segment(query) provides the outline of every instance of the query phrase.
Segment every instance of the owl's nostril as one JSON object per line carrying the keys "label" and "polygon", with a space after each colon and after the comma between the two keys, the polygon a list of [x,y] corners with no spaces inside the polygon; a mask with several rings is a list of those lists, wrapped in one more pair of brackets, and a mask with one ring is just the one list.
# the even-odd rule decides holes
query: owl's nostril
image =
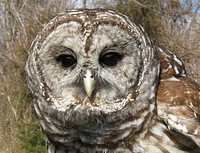
{"label": "owl's nostril", "polygon": [[[93,75],[91,75],[90,78],[93,78]],[[86,78],[86,75],[85,75],[82,77]]]}
{"label": "owl's nostril", "polygon": [[86,73],[85,71],[83,77],[84,79],[87,78],[94,78],[95,75],[94,74],[93,70],[86,70]]}

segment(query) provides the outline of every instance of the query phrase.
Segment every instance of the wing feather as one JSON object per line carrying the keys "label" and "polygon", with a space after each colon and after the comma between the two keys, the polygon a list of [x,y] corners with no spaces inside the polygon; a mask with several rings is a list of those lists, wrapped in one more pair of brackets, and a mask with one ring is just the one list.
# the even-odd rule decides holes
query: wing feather
{"label": "wing feather", "polygon": [[180,60],[174,55],[171,52],[158,48],[158,53],[160,58],[161,68],[161,79],[158,87],[156,103],[157,103],[157,113],[160,119],[165,122],[169,129],[176,131],[184,135],[189,138],[194,142],[200,147],[200,85],[188,78],[186,74],[184,66]]}

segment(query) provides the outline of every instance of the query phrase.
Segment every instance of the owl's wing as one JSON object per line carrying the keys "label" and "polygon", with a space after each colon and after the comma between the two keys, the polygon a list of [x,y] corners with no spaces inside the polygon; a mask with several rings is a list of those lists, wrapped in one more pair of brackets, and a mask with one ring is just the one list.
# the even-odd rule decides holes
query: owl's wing
{"label": "owl's wing", "polygon": [[186,75],[184,67],[181,61],[173,54],[165,50],[158,48],[158,53],[160,58],[161,68],[161,79],[158,87],[157,96],[157,113],[160,119],[165,122],[170,130],[176,131],[186,136],[191,139],[200,147],[200,85],[190,79]]}

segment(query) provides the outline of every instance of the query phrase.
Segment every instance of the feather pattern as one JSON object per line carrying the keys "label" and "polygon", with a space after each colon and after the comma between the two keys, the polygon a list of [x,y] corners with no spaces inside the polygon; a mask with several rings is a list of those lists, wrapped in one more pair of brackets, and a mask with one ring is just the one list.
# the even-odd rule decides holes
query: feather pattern
{"label": "feather pattern", "polygon": [[[183,63],[175,54],[154,45],[142,27],[133,22],[127,17],[115,11],[103,9],[83,9],[67,11],[58,15],[48,23],[44,27],[34,40],[29,51],[29,56],[26,65],[26,69],[29,88],[36,97],[37,101],[34,105],[35,110],[39,118],[42,131],[46,134],[48,153],[73,153],[77,152],[84,153],[122,153],[168,153],[177,152],[181,153],[200,152],[199,106],[200,102],[200,86],[187,77]],[[89,89],[89,97],[87,89]]]}

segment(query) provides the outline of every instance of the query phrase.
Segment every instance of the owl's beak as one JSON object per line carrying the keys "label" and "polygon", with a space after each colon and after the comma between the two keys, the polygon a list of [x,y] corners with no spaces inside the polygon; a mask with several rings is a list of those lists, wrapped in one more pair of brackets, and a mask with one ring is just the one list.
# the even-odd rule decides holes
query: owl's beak
{"label": "owl's beak", "polygon": [[95,87],[95,80],[94,76],[91,71],[92,70],[87,70],[84,76],[83,81],[85,90],[89,98],[91,96],[93,91]]}

